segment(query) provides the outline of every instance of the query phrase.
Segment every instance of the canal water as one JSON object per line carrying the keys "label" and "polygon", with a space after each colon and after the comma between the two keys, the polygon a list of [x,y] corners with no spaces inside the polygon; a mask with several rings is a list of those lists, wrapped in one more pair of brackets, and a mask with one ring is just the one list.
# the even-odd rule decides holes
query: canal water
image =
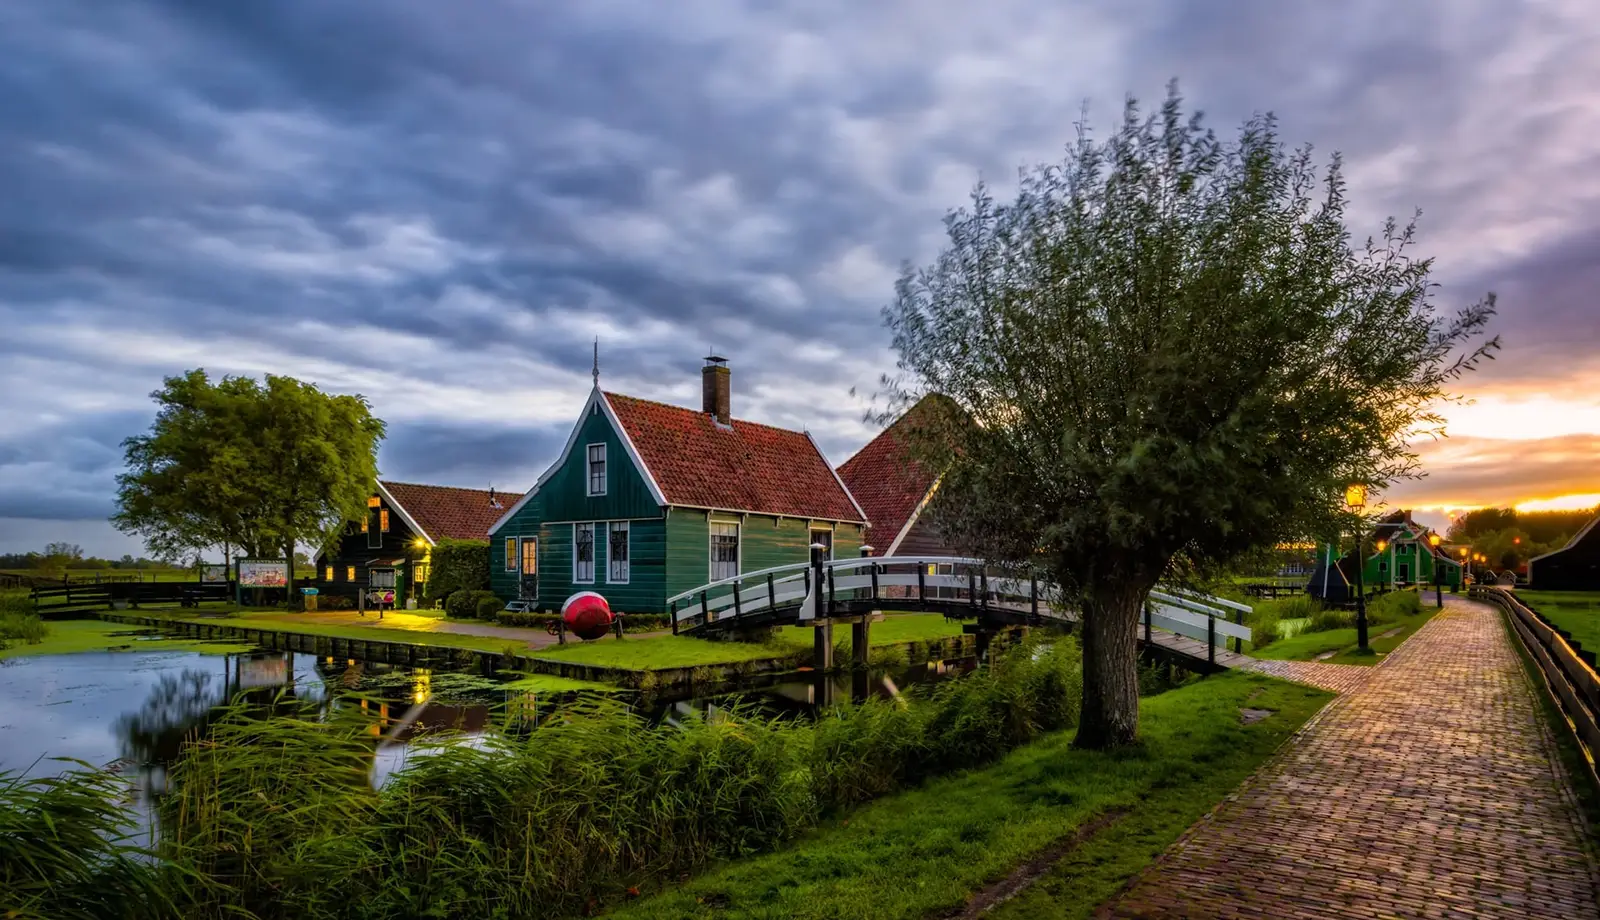
{"label": "canal water", "polygon": [[[370,778],[378,785],[407,762],[445,742],[487,744],[511,714],[538,714],[573,702],[574,694],[536,694],[507,687],[518,675],[487,677],[468,672],[403,666],[282,651],[212,653],[159,650],[44,655],[0,660],[0,770],[32,776],[53,775],[76,766],[60,757],[120,772],[133,781],[136,798],[145,803],[165,788],[166,772],[179,756],[185,739],[203,730],[230,700],[243,696],[249,705],[315,718],[333,708],[358,709],[368,717],[375,741]],[[715,717],[735,706],[773,716],[808,717],[835,703],[870,697],[894,697],[906,686],[966,673],[975,663],[974,659],[918,664],[892,671],[771,676],[741,685],[723,684],[695,693],[642,695],[619,691],[637,713],[657,723]]]}

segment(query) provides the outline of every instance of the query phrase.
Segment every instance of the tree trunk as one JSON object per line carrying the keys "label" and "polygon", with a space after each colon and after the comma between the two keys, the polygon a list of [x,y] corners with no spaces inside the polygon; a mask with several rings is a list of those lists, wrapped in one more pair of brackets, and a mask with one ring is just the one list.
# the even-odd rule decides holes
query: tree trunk
{"label": "tree trunk", "polygon": [[285,609],[290,610],[300,610],[301,606],[298,601],[299,596],[295,588],[295,553],[296,541],[290,537],[286,542],[286,552],[287,574]]}
{"label": "tree trunk", "polygon": [[1136,740],[1138,723],[1138,682],[1136,632],[1143,604],[1151,588],[1137,578],[1112,578],[1098,584],[1084,597],[1082,605],[1083,695],[1079,725],[1073,745],[1080,748],[1101,749],[1132,743]]}

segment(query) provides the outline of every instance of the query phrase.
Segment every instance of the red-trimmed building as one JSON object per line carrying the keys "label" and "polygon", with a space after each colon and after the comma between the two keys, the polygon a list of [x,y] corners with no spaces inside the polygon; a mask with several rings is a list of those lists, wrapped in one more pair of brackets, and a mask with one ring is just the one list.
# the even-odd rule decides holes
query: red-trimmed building
{"label": "red-trimmed building", "polygon": [[702,371],[702,407],[697,410],[602,391],[597,385],[591,392],[558,459],[491,528],[491,582],[496,593],[508,602],[520,599],[541,610],[555,610],[576,591],[595,591],[624,613],[666,611],[668,598],[715,580],[809,559],[809,545],[819,541],[841,556],[858,554],[867,517],[809,434],[732,418],[731,372],[722,358],[710,358]]}
{"label": "red-trimmed building", "polygon": [[838,468],[839,475],[864,510],[870,523],[867,539],[876,556],[914,555],[955,555],[923,514],[939,485],[939,476],[916,459],[911,446],[910,433],[927,410],[929,397],[925,397]]}
{"label": "red-trimmed building", "polygon": [[385,481],[378,482],[376,494],[368,498],[368,513],[362,521],[350,523],[336,545],[319,553],[315,561],[320,594],[353,597],[362,590],[394,590],[396,605],[403,606],[408,599],[420,599],[427,580],[432,547],[441,539],[487,539],[490,526],[505,512],[505,505],[492,491]]}

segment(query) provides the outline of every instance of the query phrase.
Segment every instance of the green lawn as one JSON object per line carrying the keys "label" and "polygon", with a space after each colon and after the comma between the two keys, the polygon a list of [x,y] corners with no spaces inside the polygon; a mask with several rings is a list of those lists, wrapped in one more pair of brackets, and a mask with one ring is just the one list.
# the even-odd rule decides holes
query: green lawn
{"label": "green lawn", "polygon": [[[501,653],[513,642],[501,637],[484,637],[415,629],[404,624],[420,619],[402,611],[398,616],[390,614],[389,625],[369,614],[368,618],[373,625],[320,624],[313,619],[318,613],[300,614],[288,613],[272,608],[245,608],[221,617],[213,615],[201,617],[190,611],[126,611],[131,614],[179,622],[201,622],[217,625],[350,639],[395,642],[446,648],[457,648],[484,652]],[[430,624],[438,618],[426,618]]]}
{"label": "green lawn", "polygon": [[[537,657],[600,666],[637,670],[693,667],[736,663],[743,661],[789,657],[812,649],[813,629],[806,627],[782,627],[772,641],[764,643],[721,641],[670,635],[619,640],[610,638],[589,642],[571,642],[564,646],[544,648],[534,653]],[[870,641],[874,647],[962,635],[961,623],[936,614],[892,615],[871,626]],[[834,630],[835,645],[843,648],[839,654],[849,655],[850,628],[836,626]]]}
{"label": "green lawn", "polygon": [[1581,644],[1585,650],[1600,652],[1600,592],[1547,592],[1516,590],[1515,595],[1560,628],[1572,634],[1573,640]]}
{"label": "green lawn", "polygon": [[[1075,848],[1033,887],[989,916],[1020,918],[1086,917],[1242,780],[1331,697],[1329,693],[1252,674],[1231,672],[1141,701],[1141,744],[1129,750],[1107,753],[1073,750],[1068,731],[1015,751],[991,767],[937,780],[919,789],[876,801],[774,853],[726,864],[686,884],[634,902],[612,914],[620,918],[813,918],[817,920],[922,918],[960,907],[971,893],[1100,817],[1121,816]],[[1240,723],[1243,706],[1277,711],[1249,727]]]}
{"label": "green lawn", "polygon": [[[1369,646],[1375,654],[1362,655],[1357,651],[1358,632],[1354,627],[1314,632],[1301,632],[1250,652],[1253,657],[1272,660],[1315,660],[1320,655],[1330,652],[1336,653],[1328,661],[1332,663],[1366,665],[1376,664],[1413,634],[1438,611],[1429,603],[1417,614],[1404,616],[1398,620],[1369,627]],[[1398,627],[1401,632],[1384,638],[1380,635]]]}
{"label": "green lawn", "polygon": [[539,692],[563,692],[579,690],[592,690],[615,691],[616,687],[606,684],[551,675],[535,674],[527,674],[514,681],[502,685],[503,689],[510,691]]}
{"label": "green lawn", "polygon": [[46,621],[46,636],[41,643],[29,645],[15,640],[9,649],[0,650],[0,659],[29,656],[113,650],[122,651],[195,651],[219,654],[250,650],[253,645],[221,641],[208,641],[185,638],[167,638],[156,640],[139,639],[129,634],[138,632],[141,627],[97,620]]}

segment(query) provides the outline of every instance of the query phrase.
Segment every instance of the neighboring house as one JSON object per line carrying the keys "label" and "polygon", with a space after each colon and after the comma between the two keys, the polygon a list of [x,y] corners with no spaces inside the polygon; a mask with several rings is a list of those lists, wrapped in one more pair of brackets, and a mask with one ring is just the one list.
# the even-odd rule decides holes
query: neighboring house
{"label": "neighboring house", "polygon": [[934,471],[927,469],[914,457],[908,435],[927,408],[929,400],[937,397],[925,397],[838,468],[839,476],[863,509],[870,523],[867,539],[876,556],[916,555],[956,555],[922,514],[938,488],[940,478]]}
{"label": "neighboring house", "polygon": [[421,598],[427,580],[432,547],[441,539],[487,540],[489,527],[506,510],[493,491],[384,481],[378,482],[376,494],[368,498],[368,513],[362,521],[350,523],[336,545],[319,553],[315,561],[318,589],[324,595],[354,597],[363,590],[394,590],[397,606],[404,606],[407,600]]}
{"label": "neighboring house", "polygon": [[[1436,569],[1444,586],[1460,588],[1464,571],[1460,562],[1450,557],[1444,544],[1436,550],[1427,542],[1430,529],[1413,521],[1409,511],[1401,510],[1392,513],[1374,523],[1366,537],[1362,579],[1367,590],[1377,587],[1433,586]],[[1307,585],[1308,594],[1329,603],[1342,603],[1354,596],[1356,553],[1324,545]],[[1381,553],[1376,547],[1380,540],[1386,544]]]}
{"label": "neighboring house", "polygon": [[576,591],[595,590],[620,612],[665,612],[669,597],[722,578],[809,559],[809,544],[820,541],[839,557],[858,555],[867,518],[809,434],[731,418],[731,373],[724,360],[713,356],[702,370],[702,409],[695,410],[602,391],[597,380],[558,459],[491,528],[491,581],[496,594],[508,601],[521,598],[540,610],[556,610]]}
{"label": "neighboring house", "polygon": [[1567,543],[1562,549],[1533,558],[1528,565],[1528,587],[1539,590],[1578,590],[1591,591],[1600,590],[1600,525],[1600,518],[1593,519]]}

